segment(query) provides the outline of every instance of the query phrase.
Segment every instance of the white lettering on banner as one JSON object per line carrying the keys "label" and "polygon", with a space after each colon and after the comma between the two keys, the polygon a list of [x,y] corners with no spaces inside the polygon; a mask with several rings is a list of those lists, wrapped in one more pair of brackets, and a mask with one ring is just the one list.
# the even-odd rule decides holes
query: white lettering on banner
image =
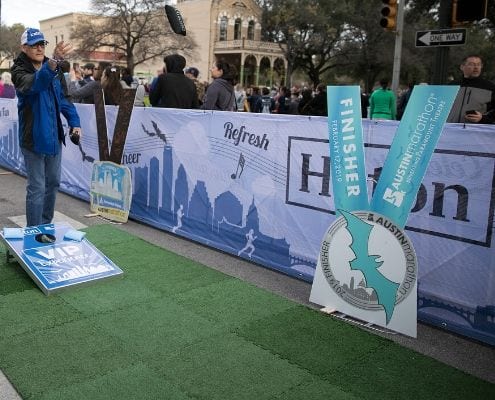
{"label": "white lettering on banner", "polygon": [[[345,177],[346,182],[359,182],[359,174],[356,172],[358,168],[357,162],[357,157],[352,155],[356,153],[356,145],[354,142],[355,138],[354,131],[355,131],[354,126],[355,119],[353,115],[352,102],[352,98],[340,100],[340,104],[346,108],[339,113],[343,117],[341,121],[342,125],[343,141],[353,141],[348,144],[343,144],[342,149],[343,153],[349,155],[349,156],[344,157],[344,169],[346,170]],[[360,195],[360,189],[359,185],[347,185],[347,197]]]}
{"label": "white lettering on banner", "polygon": [[334,179],[338,182],[342,182],[341,158],[339,144],[339,140],[338,121],[334,119],[331,124],[332,140],[331,146],[333,147],[333,158],[332,163],[334,175]]}
{"label": "white lettering on banner", "polygon": [[[435,128],[438,118],[445,103],[442,101],[437,104],[438,98],[431,93],[425,105],[422,113],[417,116],[415,128],[411,134],[407,145],[390,187],[386,188],[383,195],[383,199],[397,207],[401,206],[407,191],[400,186],[404,183],[410,184],[418,165],[422,159],[423,154],[430,141],[431,133]],[[437,106],[435,112],[435,105]]]}

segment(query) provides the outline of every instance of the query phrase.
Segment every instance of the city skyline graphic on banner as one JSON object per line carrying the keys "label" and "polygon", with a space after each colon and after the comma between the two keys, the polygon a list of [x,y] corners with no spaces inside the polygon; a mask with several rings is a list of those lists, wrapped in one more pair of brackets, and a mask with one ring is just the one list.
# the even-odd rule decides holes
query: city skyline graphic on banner
{"label": "city skyline graphic on banner", "polygon": [[[163,225],[174,232],[195,240],[208,236],[222,237],[223,250],[236,253],[240,256],[259,262],[265,258],[273,260],[284,270],[288,265],[303,269],[299,272],[313,275],[317,260],[305,260],[290,254],[290,245],[285,238],[275,238],[263,233],[254,194],[246,212],[240,199],[231,191],[227,190],[217,195],[212,202],[205,181],[199,180],[193,183],[189,183],[187,170],[181,162],[178,166],[174,166],[174,153],[172,145],[173,137],[169,134],[168,141],[162,137],[163,149],[161,162],[156,156],[151,157],[147,165],[140,167],[130,167],[133,171],[133,198],[131,213],[142,215],[153,215],[153,224]],[[239,166],[232,175],[240,174],[241,170]]]}

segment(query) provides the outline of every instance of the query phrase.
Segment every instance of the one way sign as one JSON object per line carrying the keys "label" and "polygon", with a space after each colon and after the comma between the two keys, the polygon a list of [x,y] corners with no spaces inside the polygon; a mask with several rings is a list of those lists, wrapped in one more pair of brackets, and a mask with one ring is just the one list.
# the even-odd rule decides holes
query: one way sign
{"label": "one way sign", "polygon": [[423,31],[416,32],[416,47],[448,46],[461,45],[465,44],[466,38],[466,29],[451,29],[447,30],[443,30]]}

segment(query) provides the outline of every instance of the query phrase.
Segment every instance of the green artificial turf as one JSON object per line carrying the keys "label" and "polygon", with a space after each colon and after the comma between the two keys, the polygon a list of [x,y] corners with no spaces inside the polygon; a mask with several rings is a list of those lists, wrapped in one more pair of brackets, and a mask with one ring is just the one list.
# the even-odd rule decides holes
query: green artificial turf
{"label": "green artificial turf", "polygon": [[24,399],[46,400],[97,399],[108,400],[185,399],[308,400],[329,399],[493,399],[495,386],[382,338],[157,247],[112,226],[99,225],[87,229],[87,238],[124,271],[124,277],[98,282],[92,285],[72,288],[48,297],[43,294],[15,262],[6,263],[5,248],[0,247],[0,367]]}

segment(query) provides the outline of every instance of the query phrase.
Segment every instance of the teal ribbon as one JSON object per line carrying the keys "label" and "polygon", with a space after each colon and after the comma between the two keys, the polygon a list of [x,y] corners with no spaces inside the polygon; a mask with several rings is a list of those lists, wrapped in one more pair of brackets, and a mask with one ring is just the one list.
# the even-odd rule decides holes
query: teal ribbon
{"label": "teal ribbon", "polygon": [[362,210],[367,210],[369,206],[366,181],[366,175],[364,153],[360,90],[359,86],[327,86],[327,92],[329,141],[331,165],[331,174],[335,206],[335,210],[342,209],[349,211]]}
{"label": "teal ribbon", "polygon": [[413,90],[386,159],[370,205],[371,211],[379,213],[391,219],[402,229],[405,225],[410,211],[438,140],[460,86],[416,86]]}

